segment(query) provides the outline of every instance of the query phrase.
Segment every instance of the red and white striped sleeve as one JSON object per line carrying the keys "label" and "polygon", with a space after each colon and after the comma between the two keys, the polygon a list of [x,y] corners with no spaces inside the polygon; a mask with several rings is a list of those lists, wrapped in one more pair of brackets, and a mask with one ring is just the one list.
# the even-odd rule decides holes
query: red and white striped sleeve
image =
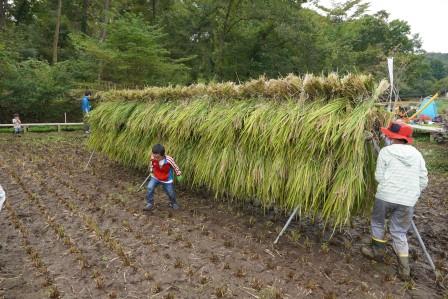
{"label": "red and white striped sleeve", "polygon": [[180,168],[178,166],[175,162],[173,158],[169,156],[166,156],[166,159],[168,163],[172,166],[176,174],[176,176],[180,176],[181,174]]}

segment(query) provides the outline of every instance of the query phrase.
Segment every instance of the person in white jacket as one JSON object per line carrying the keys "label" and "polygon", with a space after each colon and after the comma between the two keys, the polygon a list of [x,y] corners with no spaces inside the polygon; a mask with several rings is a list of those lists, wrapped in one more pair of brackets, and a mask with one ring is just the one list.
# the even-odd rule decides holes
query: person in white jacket
{"label": "person in white jacket", "polygon": [[426,187],[428,183],[427,171],[424,160],[421,154],[412,144],[412,128],[406,124],[393,122],[388,128],[381,128],[381,132],[385,135],[387,146],[381,149],[378,157],[375,175],[378,185],[371,220],[372,241],[371,246],[361,248],[362,254],[378,261],[383,261],[385,252],[385,229],[386,219],[389,219],[389,229],[393,242],[393,248],[398,257],[399,266],[398,271],[400,278],[404,280],[410,280],[409,249],[406,235],[411,225],[414,211],[414,207],[419,198],[421,193]]}

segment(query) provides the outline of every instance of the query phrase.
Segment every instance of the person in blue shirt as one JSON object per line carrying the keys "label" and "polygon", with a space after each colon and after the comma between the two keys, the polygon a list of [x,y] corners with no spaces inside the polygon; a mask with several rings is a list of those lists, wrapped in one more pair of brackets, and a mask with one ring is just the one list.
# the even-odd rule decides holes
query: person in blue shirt
{"label": "person in blue shirt", "polygon": [[91,110],[90,100],[91,96],[91,92],[90,91],[86,91],[84,96],[82,99],[82,104],[81,106],[84,118],[84,130],[86,134],[88,134],[90,133],[90,129],[89,125],[86,120],[86,118]]}

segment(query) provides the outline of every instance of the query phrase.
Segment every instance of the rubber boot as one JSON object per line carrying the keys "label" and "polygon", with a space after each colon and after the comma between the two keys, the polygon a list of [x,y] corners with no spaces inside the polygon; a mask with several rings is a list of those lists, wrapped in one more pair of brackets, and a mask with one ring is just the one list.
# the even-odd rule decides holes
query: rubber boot
{"label": "rubber boot", "polygon": [[410,274],[409,257],[407,256],[398,256],[398,272],[400,279],[404,281],[408,281],[411,279]]}
{"label": "rubber boot", "polygon": [[361,249],[361,253],[368,258],[372,259],[378,262],[384,262],[385,248],[385,243],[379,242],[375,240],[372,240],[372,242],[370,246],[363,246]]}

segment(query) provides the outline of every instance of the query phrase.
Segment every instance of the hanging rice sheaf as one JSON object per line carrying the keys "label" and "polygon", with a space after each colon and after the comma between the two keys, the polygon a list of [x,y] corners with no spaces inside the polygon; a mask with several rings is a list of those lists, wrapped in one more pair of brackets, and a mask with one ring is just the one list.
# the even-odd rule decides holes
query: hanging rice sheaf
{"label": "hanging rice sheaf", "polygon": [[142,90],[112,90],[101,94],[101,103],[88,117],[93,130],[88,142],[90,148],[106,154],[111,158],[131,167],[147,168],[151,145],[161,142],[182,168],[186,183],[195,188],[206,187],[217,196],[235,200],[261,202],[264,207],[275,207],[287,211],[299,205],[302,214],[320,217],[335,226],[345,225],[351,216],[364,210],[371,203],[375,185],[373,174],[375,159],[374,154],[365,139],[366,133],[372,130],[374,122],[383,124],[388,116],[374,104],[388,86],[384,81],[378,84],[368,75],[348,75],[340,78],[336,73],[323,77],[307,75],[301,77],[290,75],[282,79],[268,80],[264,77],[243,84],[225,83],[218,84],[146,88]]}

